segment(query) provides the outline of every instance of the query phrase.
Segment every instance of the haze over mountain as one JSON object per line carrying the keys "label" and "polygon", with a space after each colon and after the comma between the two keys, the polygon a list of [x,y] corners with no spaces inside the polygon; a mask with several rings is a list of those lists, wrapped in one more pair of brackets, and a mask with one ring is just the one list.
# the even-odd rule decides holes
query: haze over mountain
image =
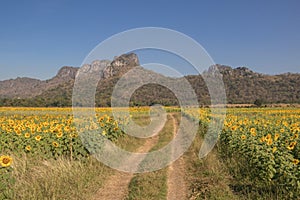
{"label": "haze over mountain", "polygon": [[[252,103],[259,98],[266,103],[300,103],[300,74],[287,73],[278,75],[269,75],[257,73],[245,67],[239,67],[234,69],[228,66],[220,65],[210,66],[207,73],[211,73],[217,69],[222,74],[226,92],[228,103]],[[44,81],[30,78],[19,78],[0,81],[0,105],[5,106],[72,106],[72,95],[73,87],[78,67],[63,66],[53,78]],[[95,97],[95,102],[96,106],[110,106],[112,92],[114,87],[122,75],[123,75],[131,69],[136,67],[147,72],[151,76],[162,76],[154,72],[144,69],[139,66],[139,60],[136,54],[132,53],[115,57],[113,61],[101,61],[97,60],[90,64],[87,64],[81,67],[88,70],[93,69],[97,69],[104,64],[104,69],[101,73],[102,78],[97,87],[97,91]],[[141,87],[135,91],[131,98],[131,105],[150,105],[158,103],[166,105],[177,105],[178,101],[173,93],[165,87],[155,84],[148,84]],[[210,104],[210,99],[208,90],[204,81],[200,75],[188,75],[181,78],[167,78],[171,81],[175,80],[179,81],[184,78],[190,83],[197,95],[198,100],[200,104]],[[139,77],[132,77],[133,79]]]}

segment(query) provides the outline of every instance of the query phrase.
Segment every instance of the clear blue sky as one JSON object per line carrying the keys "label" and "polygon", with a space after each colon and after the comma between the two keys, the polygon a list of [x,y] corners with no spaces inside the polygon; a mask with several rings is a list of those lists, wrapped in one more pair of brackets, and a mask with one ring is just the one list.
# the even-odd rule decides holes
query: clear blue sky
{"label": "clear blue sky", "polygon": [[238,0],[216,1],[212,0],[202,1],[164,1],[154,0],[144,1],[140,0],[98,1],[55,0],[43,1],[35,0],[17,1],[0,1],[0,65],[1,71],[0,80],[26,76],[44,79],[53,77],[59,68],[65,65],[72,66],[79,66],[87,54],[99,43],[114,34],[133,28],[149,26],[165,27],[179,31],[193,38],[202,45],[217,63],[229,65],[234,67],[246,66],[255,71],[272,74],[276,74],[284,72],[300,72],[300,1],[296,0],[266,1],[255,0],[250,1]]}

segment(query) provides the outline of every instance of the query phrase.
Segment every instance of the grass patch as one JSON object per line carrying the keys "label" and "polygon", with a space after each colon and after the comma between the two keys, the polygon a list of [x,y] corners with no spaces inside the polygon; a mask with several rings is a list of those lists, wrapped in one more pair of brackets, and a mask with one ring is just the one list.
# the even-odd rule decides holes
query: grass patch
{"label": "grass patch", "polygon": [[15,158],[13,175],[16,180],[16,182],[13,188],[13,199],[75,199],[90,199],[94,194],[102,185],[107,177],[112,173],[112,169],[105,166],[101,163],[92,158],[85,162],[75,161],[70,161],[69,159],[61,158],[54,160],[44,160],[33,157],[27,157],[25,156],[21,158]]}
{"label": "grass patch", "polygon": [[150,124],[151,120],[151,119],[149,115],[141,114],[134,114],[132,117],[133,122],[134,122],[139,125],[142,126],[146,126]]}
{"label": "grass patch", "polygon": [[114,142],[117,146],[127,151],[134,152],[135,152],[136,149],[141,146],[146,142],[146,139],[142,138],[139,138],[135,137],[125,134],[118,138],[118,140]]}
{"label": "grass patch", "polygon": [[231,182],[231,178],[227,170],[225,165],[219,159],[218,154],[216,148],[211,152],[205,158],[200,160],[198,156],[199,151],[202,144],[202,137],[205,133],[205,127],[199,127],[199,133],[197,134],[193,143],[189,149],[184,155],[184,159],[186,164],[186,178],[188,185],[188,195],[189,199],[197,199],[228,200],[232,200],[239,199],[232,191],[229,186]]}

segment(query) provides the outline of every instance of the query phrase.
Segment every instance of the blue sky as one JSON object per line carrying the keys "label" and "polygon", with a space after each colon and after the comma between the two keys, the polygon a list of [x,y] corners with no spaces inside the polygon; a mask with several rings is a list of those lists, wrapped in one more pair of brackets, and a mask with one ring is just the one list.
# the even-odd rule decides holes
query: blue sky
{"label": "blue sky", "polygon": [[[204,47],[216,63],[229,65],[234,67],[246,66],[255,71],[271,74],[276,74],[286,72],[300,72],[300,1],[295,0],[279,1],[250,1],[238,0],[216,1],[212,0],[202,1],[161,1],[157,0],[145,1],[138,0],[118,1],[92,1],[58,0],[45,1],[33,0],[25,1],[0,1],[0,65],[1,71],[0,80],[26,76],[43,79],[48,79],[55,75],[59,68],[66,65],[71,66],[79,66],[90,51],[102,41],[115,34],[129,29],[148,26],[169,28],[183,33],[193,38]],[[141,52],[140,57],[141,62],[156,62],[155,57]],[[176,67],[188,74],[193,72],[178,63]],[[164,59],[170,59],[167,55]]]}

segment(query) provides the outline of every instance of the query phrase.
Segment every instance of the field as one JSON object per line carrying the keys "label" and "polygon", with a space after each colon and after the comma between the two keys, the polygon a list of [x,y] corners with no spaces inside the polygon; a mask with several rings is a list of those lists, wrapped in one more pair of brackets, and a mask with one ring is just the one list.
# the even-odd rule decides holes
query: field
{"label": "field", "polygon": [[[300,129],[300,110],[295,108],[250,108],[233,108],[228,109],[222,132],[219,137],[219,141],[217,146],[220,159],[225,163],[231,175],[233,175],[235,186],[232,188],[238,192],[252,194],[258,193],[252,198],[257,198],[266,195],[265,199],[272,198],[286,199],[293,198],[297,199],[300,191],[300,167],[299,163],[300,157],[299,139]],[[195,118],[200,115],[200,120],[206,127],[211,118],[208,109],[203,109],[199,111],[191,110],[186,114],[192,118]]]}
{"label": "field", "polygon": [[[167,119],[163,127],[154,135],[147,139],[138,139],[123,132],[123,127],[127,124],[129,119],[125,115],[125,109],[118,108],[119,113],[124,113],[124,117],[113,118],[111,108],[97,108],[93,117],[85,118],[83,112],[74,116],[71,108],[0,108],[0,199],[297,199],[300,194],[300,137],[300,108],[229,108],[224,122],[223,130],[219,135],[218,142],[212,152],[206,157],[202,159],[198,159],[198,153],[209,124],[216,116],[212,116],[208,108],[198,109],[192,108],[183,110],[173,107],[166,107]],[[134,152],[152,152],[165,146],[174,138],[180,124],[186,118],[200,123],[199,130],[189,150],[179,159],[171,165],[160,170],[146,173],[134,174],[117,171],[97,161],[90,151],[96,147],[101,148],[101,141],[89,141],[87,146],[82,143],[86,138],[80,136],[88,131],[105,138],[122,148]],[[150,122],[148,106],[139,108],[130,108],[128,117],[141,126],[147,126]]]}

